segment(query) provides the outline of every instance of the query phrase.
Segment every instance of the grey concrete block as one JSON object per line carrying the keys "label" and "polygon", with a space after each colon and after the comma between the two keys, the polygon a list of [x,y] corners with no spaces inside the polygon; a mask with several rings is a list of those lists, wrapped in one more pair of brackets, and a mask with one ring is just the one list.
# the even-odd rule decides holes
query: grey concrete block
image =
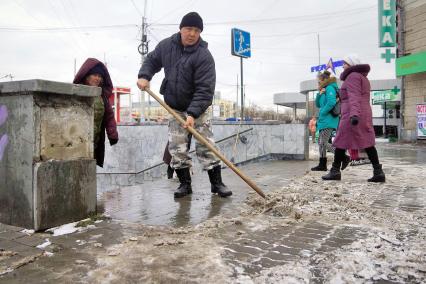
{"label": "grey concrete block", "polygon": [[0,104],[7,108],[8,117],[4,124],[0,126],[0,136],[8,135],[8,143],[3,150],[4,152],[3,157],[0,161],[0,222],[29,228],[32,224],[32,167],[34,143],[35,132],[34,131],[34,123],[32,115],[33,111],[33,98],[30,96],[0,96]]}
{"label": "grey concrete block", "polygon": [[[6,146],[2,141],[0,160],[0,222],[30,228],[45,228],[51,225],[58,225],[83,218],[96,209],[96,170],[93,158],[93,97],[100,95],[100,88],[41,80],[29,80],[0,83],[0,106],[7,111],[6,119],[0,126],[0,137],[7,135],[8,140]],[[51,159],[58,160],[39,163]],[[59,213],[55,212],[52,208],[56,208]]]}
{"label": "grey concrete block", "polygon": [[54,160],[35,164],[34,171],[35,208],[34,221],[34,226],[36,230],[49,228],[79,220],[86,218],[89,214],[96,212],[96,168],[95,161],[91,159],[82,159],[71,161],[56,161]]}
{"label": "grey concrete block", "polygon": [[91,97],[100,96],[101,92],[101,88],[59,82],[44,80],[37,79],[33,80],[16,81],[0,83],[0,95],[3,95],[13,93],[19,93],[23,95],[27,95],[31,93],[40,92],[73,96]]}
{"label": "grey concrete block", "polygon": [[39,156],[46,160],[50,159],[65,160],[93,157],[93,102],[91,98],[84,99],[77,97],[68,98],[64,101],[64,96],[56,95],[38,94],[34,96],[35,104],[40,109],[39,120],[36,119],[36,127],[39,129],[38,134],[40,138],[39,147],[39,152],[35,153],[34,156]]}

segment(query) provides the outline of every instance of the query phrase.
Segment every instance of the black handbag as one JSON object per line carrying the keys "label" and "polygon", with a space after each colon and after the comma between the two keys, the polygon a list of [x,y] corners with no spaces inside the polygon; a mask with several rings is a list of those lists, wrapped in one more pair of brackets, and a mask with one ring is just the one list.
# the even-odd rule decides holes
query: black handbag
{"label": "black handbag", "polygon": [[340,116],[341,112],[341,106],[339,92],[336,88],[336,103],[332,109],[331,108],[330,112],[332,115],[332,116],[336,117]]}

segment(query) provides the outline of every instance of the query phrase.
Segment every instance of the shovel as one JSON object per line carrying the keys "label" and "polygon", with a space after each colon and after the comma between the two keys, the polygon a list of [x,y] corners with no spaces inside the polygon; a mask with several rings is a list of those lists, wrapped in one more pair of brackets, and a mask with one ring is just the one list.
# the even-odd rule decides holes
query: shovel
{"label": "shovel", "polygon": [[[198,141],[204,145],[210,150],[221,160],[230,168],[250,186],[254,190],[262,197],[266,200],[266,197],[262,190],[248,177],[241,171],[232,163],[228,160],[213,146],[201,135],[192,127],[188,126],[187,129]],[[148,88],[144,90],[150,95],[168,111],[181,125],[185,125],[185,121],[171,108],[166,104],[153,92]]]}

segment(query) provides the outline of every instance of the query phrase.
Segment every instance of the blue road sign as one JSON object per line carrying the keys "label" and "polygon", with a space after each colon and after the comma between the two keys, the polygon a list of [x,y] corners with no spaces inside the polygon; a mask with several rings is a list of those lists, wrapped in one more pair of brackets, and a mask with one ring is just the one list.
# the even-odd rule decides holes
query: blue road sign
{"label": "blue road sign", "polygon": [[231,34],[232,46],[231,51],[232,55],[247,58],[251,57],[250,33],[239,29],[234,28],[231,30]]}

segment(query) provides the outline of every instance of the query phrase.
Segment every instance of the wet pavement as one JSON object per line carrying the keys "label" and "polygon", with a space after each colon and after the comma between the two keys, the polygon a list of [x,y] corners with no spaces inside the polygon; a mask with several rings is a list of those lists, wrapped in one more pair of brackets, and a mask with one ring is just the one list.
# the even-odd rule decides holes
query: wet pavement
{"label": "wet pavement", "polygon": [[377,147],[379,158],[384,158],[389,161],[396,161],[399,163],[411,164],[424,165],[426,164],[426,142],[422,142],[421,144],[403,144],[403,145],[395,143],[378,143]]}
{"label": "wet pavement", "polygon": [[[122,188],[103,193],[98,198],[100,206],[108,216],[114,219],[123,220],[151,225],[165,225],[179,227],[190,225],[195,225],[220,214],[229,217],[234,217],[239,214],[241,205],[249,193],[253,190],[247,185],[233,172],[229,170],[223,170],[222,174],[224,183],[234,192],[230,198],[221,198],[216,195],[212,195],[210,191],[210,185],[207,173],[192,175],[192,184],[193,194],[180,199],[174,199],[173,192],[179,185],[176,177],[170,180],[165,178],[140,185]],[[304,175],[310,168],[310,161],[270,161],[258,163],[243,167],[244,173],[252,179],[255,179],[257,184],[265,193],[275,189],[274,185],[282,185],[291,178]]]}
{"label": "wet pavement", "polygon": [[[229,198],[224,199],[210,193],[210,185],[207,173],[192,175],[193,194],[184,198],[178,199],[173,199],[173,192],[179,185],[176,175],[170,180],[165,178],[139,185],[121,188],[101,193],[98,197],[98,206],[102,212],[114,219],[151,225],[164,225],[178,227],[198,224],[219,214],[230,217],[234,217],[239,214],[241,205],[246,198],[248,193],[252,191],[235,173],[229,170],[223,170],[223,180],[233,191],[233,195]],[[283,186],[290,178],[303,176],[311,167],[317,165],[314,157],[309,161],[275,161],[261,162],[244,167],[244,172],[251,178],[255,180],[265,193],[274,189],[273,185]],[[419,165],[426,164],[426,147],[418,147],[410,145],[404,145],[384,143],[378,143],[378,150],[379,158],[385,159],[387,163],[397,162],[402,165]],[[414,210],[424,205],[415,204],[421,200],[425,200],[422,191],[404,189],[403,192],[385,194],[381,199],[377,200],[374,206],[392,202],[392,199],[404,199],[406,203],[405,207],[409,210],[410,206]],[[365,165],[361,167],[371,167],[371,165]],[[419,194],[423,198],[417,198]],[[315,148],[311,152],[315,153]]]}
{"label": "wet pavement", "polygon": [[[386,184],[372,184],[365,182],[372,174],[371,165],[351,167],[342,172],[342,181],[323,182],[320,177],[324,172],[309,172],[310,167],[317,163],[314,157],[309,161],[273,161],[249,164],[240,168],[270,196],[266,202],[261,199],[231,171],[225,169],[223,173],[224,181],[235,192],[231,198],[223,199],[211,194],[207,174],[193,176],[193,195],[175,201],[172,193],[178,185],[177,180],[160,179],[151,183],[118,189],[98,196],[104,210],[112,219],[95,223],[73,234],[55,237],[45,233],[26,236],[17,228],[1,227],[0,244],[8,244],[0,254],[0,283],[55,283],[59,280],[68,283],[317,283],[424,283],[426,279],[426,188],[423,181],[426,171],[426,147],[413,145],[380,144],[377,149],[387,177]],[[37,244],[48,238],[52,244],[43,249],[36,248]],[[30,258],[25,258],[24,253],[30,254]]]}

